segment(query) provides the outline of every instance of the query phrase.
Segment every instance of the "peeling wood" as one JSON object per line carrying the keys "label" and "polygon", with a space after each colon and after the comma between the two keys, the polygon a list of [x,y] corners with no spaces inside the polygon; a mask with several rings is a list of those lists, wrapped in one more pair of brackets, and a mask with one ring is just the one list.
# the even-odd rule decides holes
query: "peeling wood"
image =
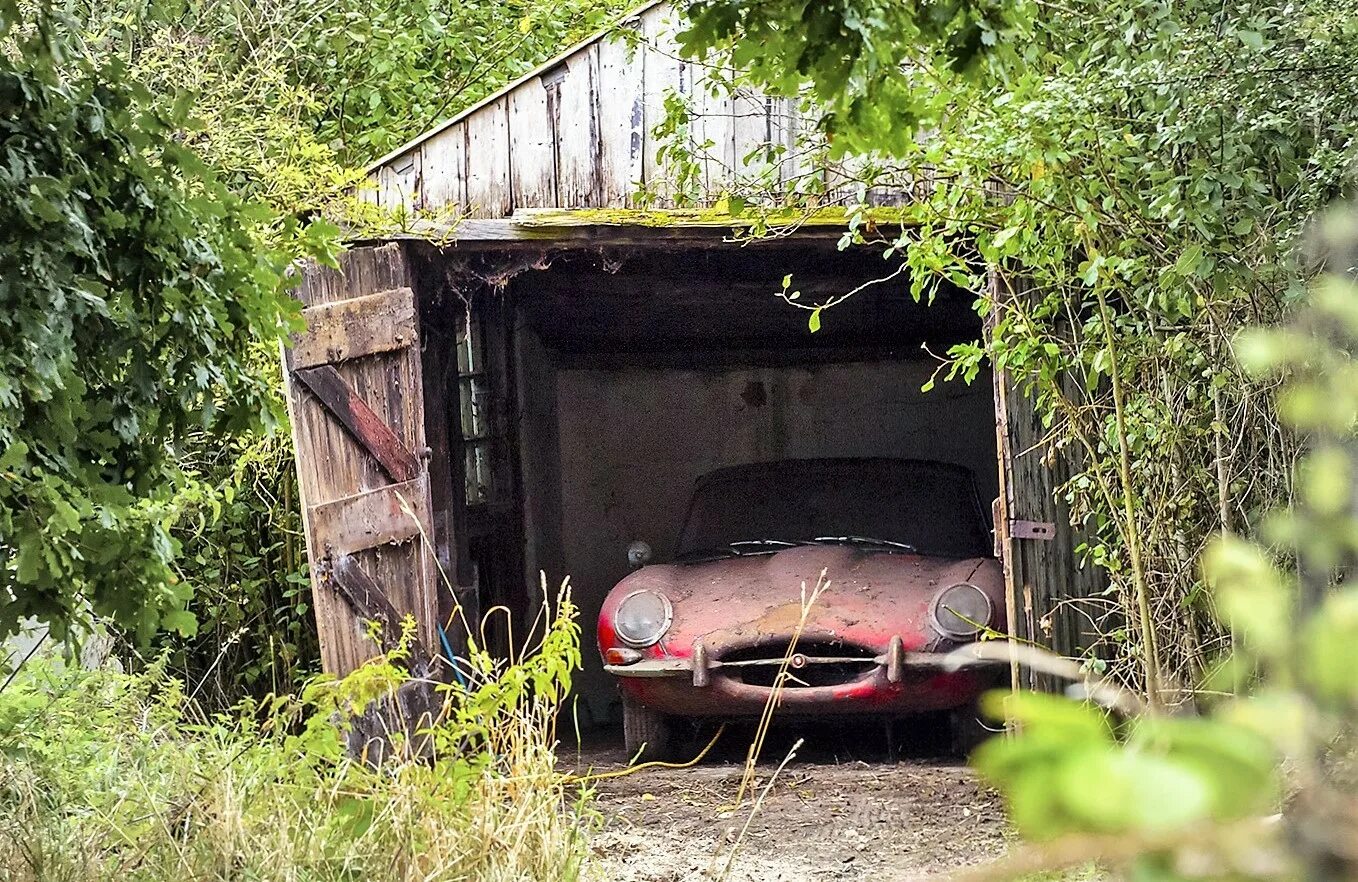
{"label": "peeling wood", "polygon": [[643,124],[644,116],[642,83],[644,74],[644,50],[633,51],[623,39],[604,39],[598,45],[598,96],[600,136],[599,169],[600,205],[626,206],[643,179],[642,162],[643,146],[647,137]]}
{"label": "peeling wood", "polygon": [[[1081,566],[1076,550],[1085,538],[1071,523],[1069,507],[1058,498],[1058,491],[1075,471],[1074,449],[1053,450],[1038,416],[1019,388],[1019,379],[1002,370],[994,373],[1000,489],[997,528],[1003,551],[1010,633],[1066,656],[1081,656],[1094,642],[1086,616],[1091,611],[1078,609],[1078,604],[1103,592],[1104,578],[1090,565]],[[988,269],[988,295],[995,301],[990,316],[1001,314],[1004,301],[1037,296],[1023,280],[1010,277],[999,266]],[[1053,688],[1058,685],[1049,677],[1027,669],[1012,673],[1017,685],[1027,688]]]}
{"label": "peeling wood", "polygon": [[503,217],[512,210],[512,190],[510,178],[510,149],[508,109],[508,99],[504,98],[466,120],[466,154],[468,163],[467,182],[467,212],[471,217],[492,218]]}
{"label": "peeling wood", "polygon": [[560,83],[559,98],[554,119],[556,135],[556,164],[558,171],[558,191],[556,205],[595,207],[601,205],[600,135],[598,50],[595,44],[571,56],[566,63],[566,74]]}
{"label": "peeling wood", "polygon": [[556,137],[556,114],[558,110],[560,84],[557,78],[544,76],[525,83],[508,96],[508,129],[513,148],[510,154],[512,204],[515,209],[549,207],[557,204]]}
{"label": "peeling wood", "polygon": [[289,363],[294,370],[334,363],[402,348],[416,344],[414,295],[408,286],[349,300],[306,308],[302,314],[307,326],[305,332],[293,336]]}
{"label": "peeling wood", "polygon": [[421,180],[421,154],[419,150],[412,150],[395,158],[391,163],[384,167],[378,177],[378,204],[386,210],[411,212],[422,207]]}
{"label": "peeling wood", "polygon": [[657,207],[672,207],[674,203],[672,188],[669,183],[672,178],[666,163],[658,154],[660,143],[652,133],[665,117],[664,101],[669,90],[686,91],[684,65],[678,60],[678,48],[674,38],[674,11],[666,4],[650,8],[640,16],[640,31],[643,45],[642,122],[644,137],[642,183],[657,196]]}
{"label": "peeling wood", "polygon": [[[377,582],[362,568],[351,554],[340,554],[332,559],[328,557],[322,565],[322,578],[328,577],[333,588],[344,599],[359,618],[377,623],[380,627],[382,648],[389,652],[399,645],[404,617],[395,607]],[[432,656],[416,633],[410,640],[410,660],[412,669],[427,672]]]}
{"label": "peeling wood", "polygon": [[423,476],[414,480],[369,491],[311,507],[309,514],[312,525],[328,549],[334,554],[347,555],[388,545],[411,542],[428,533],[428,527],[416,514],[417,503],[427,492],[427,479]]}
{"label": "peeling wood", "polygon": [[467,200],[466,173],[466,134],[463,124],[458,124],[447,129],[425,142],[421,149],[421,163],[423,178],[423,197],[425,209],[435,212],[464,213]]}
{"label": "peeling wood", "polygon": [[[333,523],[333,516],[342,508],[357,505],[354,498],[392,484],[393,476],[292,370],[283,371],[294,442],[307,550],[312,566],[313,599],[323,666],[327,672],[342,676],[379,653],[349,608],[319,577],[319,563],[331,548],[360,548],[379,538],[406,541],[353,551],[363,568],[381,585],[397,611],[414,615],[420,626],[420,638],[432,646],[437,594],[436,569],[429,543],[412,540],[410,518],[398,521],[388,499],[384,516],[394,525],[358,529],[358,535]],[[420,347],[398,344],[392,339],[392,348],[328,366],[409,454],[425,448]],[[307,264],[297,294],[307,309],[342,304],[383,292],[412,288],[403,244],[393,242],[374,247],[355,247],[340,256],[338,269]],[[431,524],[430,501],[422,463],[415,464],[417,479],[397,486],[408,488],[405,500],[421,525]],[[352,342],[339,340],[334,345],[345,352],[357,351]],[[393,469],[399,474],[410,472],[409,460]],[[330,344],[317,344],[322,352]]]}
{"label": "peeling wood", "polygon": [[721,81],[734,76],[730,69],[716,69],[694,61],[692,102],[696,119],[693,127],[695,131],[694,146],[703,168],[705,192],[709,198],[717,198],[730,190],[738,173],[738,161],[735,155],[735,102]]}

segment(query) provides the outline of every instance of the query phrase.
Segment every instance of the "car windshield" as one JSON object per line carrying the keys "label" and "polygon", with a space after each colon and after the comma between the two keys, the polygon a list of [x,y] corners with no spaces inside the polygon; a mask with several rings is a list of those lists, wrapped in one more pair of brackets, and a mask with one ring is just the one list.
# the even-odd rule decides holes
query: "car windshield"
{"label": "car windshield", "polygon": [[989,555],[988,526],[969,471],[961,467],[926,461],[881,459],[791,460],[730,468],[711,473],[698,482],[678,546],[678,558],[696,559],[716,550],[727,549],[733,554],[767,553],[800,543],[842,544],[882,551],[910,551],[945,557],[965,558]]}

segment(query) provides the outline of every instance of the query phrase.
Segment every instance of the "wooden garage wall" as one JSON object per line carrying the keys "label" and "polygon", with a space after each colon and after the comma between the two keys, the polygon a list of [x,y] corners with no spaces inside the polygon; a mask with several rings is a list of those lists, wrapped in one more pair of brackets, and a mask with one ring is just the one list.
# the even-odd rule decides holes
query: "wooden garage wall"
{"label": "wooden garage wall", "polygon": [[[712,144],[704,151],[701,187],[708,205],[720,199],[737,177],[766,176],[772,192],[793,188],[801,175],[818,175],[832,188],[846,177],[838,166],[811,168],[797,150],[797,133],[810,124],[799,115],[796,101],[742,91],[733,96],[720,88],[715,96],[708,65],[680,59],[676,36],[676,12],[666,3],[646,7],[621,27],[634,35],[602,34],[374,164],[363,197],[387,209],[419,210],[473,218],[504,218],[521,209],[630,207],[639,185],[657,190],[660,198],[652,207],[674,207],[674,168],[668,168],[652,130],[664,119],[666,95],[673,92],[688,98],[692,109],[691,144]],[[873,203],[896,204],[907,198],[904,191],[874,193]],[[770,165],[766,145],[781,145],[786,151]]]}
{"label": "wooden garage wall", "polygon": [[[1002,369],[993,374],[1000,490],[995,509],[996,551],[1004,565],[1008,599],[1008,633],[1069,657],[1084,657],[1095,648],[1110,622],[1096,622],[1106,610],[1106,576],[1092,564],[1081,561],[1077,548],[1088,539],[1079,527],[1072,526],[1070,509],[1061,497],[1061,489],[1077,471],[1075,446],[1057,449],[1019,378]],[[993,317],[1007,301],[1035,296],[1024,280],[992,267],[989,283]],[[1051,690],[1063,685],[1033,669],[1016,670],[1016,686]]]}

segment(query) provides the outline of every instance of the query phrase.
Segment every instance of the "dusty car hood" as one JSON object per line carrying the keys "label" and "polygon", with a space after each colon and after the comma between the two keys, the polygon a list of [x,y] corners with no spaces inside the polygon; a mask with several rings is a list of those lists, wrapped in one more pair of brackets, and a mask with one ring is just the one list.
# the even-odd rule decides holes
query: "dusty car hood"
{"label": "dusty car hood", "polygon": [[667,635],[648,655],[686,657],[699,637],[716,659],[728,649],[787,639],[801,618],[804,592],[808,600],[823,570],[830,585],[811,608],[802,639],[840,641],[884,652],[894,634],[901,636],[907,650],[943,649],[944,639],[930,625],[932,600],[941,589],[960,582],[971,582],[990,594],[994,609],[1003,610],[1002,582],[998,562],[984,558],[957,560],[912,554],[866,551],[846,546],[818,545],[699,563],[654,565],[643,568],[620,582],[606,599],[599,621],[600,646],[613,645],[612,616],[623,596],[644,588],[665,594],[673,606],[673,620]]}

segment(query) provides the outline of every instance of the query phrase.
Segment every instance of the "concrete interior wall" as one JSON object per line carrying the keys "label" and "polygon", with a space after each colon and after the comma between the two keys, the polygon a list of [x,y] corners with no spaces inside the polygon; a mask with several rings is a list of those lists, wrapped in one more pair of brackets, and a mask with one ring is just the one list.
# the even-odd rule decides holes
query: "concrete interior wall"
{"label": "concrete interior wall", "polygon": [[648,541],[661,561],[671,555],[695,479],[718,467],[775,459],[841,456],[891,456],[934,459],[968,466],[974,472],[983,503],[994,497],[997,485],[993,401],[989,375],[984,372],[969,386],[957,381],[920,391],[937,365],[919,360],[844,361],[780,367],[732,367],[704,370],[664,367],[572,367],[544,372],[541,345],[530,335],[518,371],[525,381],[520,421],[528,568],[545,570],[552,584],[569,574],[582,615],[585,669],[578,681],[582,724],[620,719],[616,688],[603,672],[594,644],[593,625],[605,594],[628,572],[624,548],[635,539]]}

